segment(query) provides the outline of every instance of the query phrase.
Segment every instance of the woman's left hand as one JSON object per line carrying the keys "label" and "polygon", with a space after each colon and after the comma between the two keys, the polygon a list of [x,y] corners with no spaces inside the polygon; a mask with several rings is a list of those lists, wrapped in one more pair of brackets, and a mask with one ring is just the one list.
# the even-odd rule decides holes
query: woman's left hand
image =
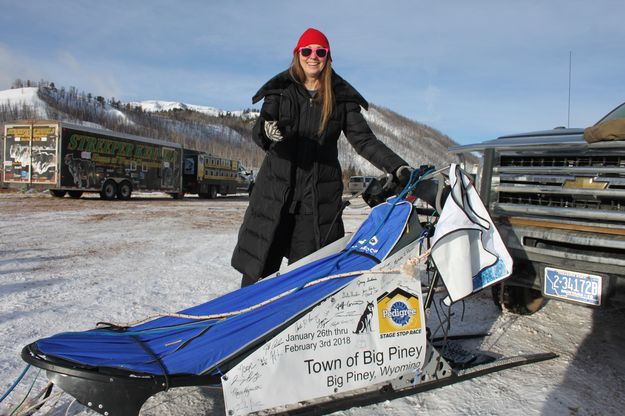
{"label": "woman's left hand", "polygon": [[265,134],[267,138],[275,142],[279,142],[283,140],[284,138],[277,125],[278,121],[264,121],[264,128]]}

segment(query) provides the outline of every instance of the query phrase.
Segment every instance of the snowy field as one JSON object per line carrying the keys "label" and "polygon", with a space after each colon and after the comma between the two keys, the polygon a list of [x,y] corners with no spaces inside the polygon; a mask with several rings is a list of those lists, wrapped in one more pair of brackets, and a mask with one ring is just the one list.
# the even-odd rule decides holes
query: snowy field
{"label": "snowy field", "polygon": [[[27,194],[0,192],[0,395],[6,391],[25,366],[20,357],[22,347],[36,339],[62,331],[92,328],[97,321],[131,321],[154,313],[177,311],[236,289],[240,281],[239,274],[230,267],[230,258],[247,201],[245,196],[203,200],[192,198],[175,200],[160,194],[134,196],[129,202],[102,201],[94,195],[79,199],[58,199],[36,192]],[[490,299],[490,293],[483,292],[466,302],[463,322],[461,305],[456,305],[452,333],[489,332],[489,336],[477,347],[503,355],[537,352],[556,352],[558,359],[508,370],[421,394],[335,413],[339,415],[573,415],[625,415],[625,312],[621,309],[593,310],[553,301],[533,316],[523,317],[499,312]],[[192,415],[225,414],[220,391],[208,388],[180,388],[156,395],[144,405],[141,415]],[[44,406],[38,414],[63,415],[95,414],[65,395],[52,407]],[[0,406],[0,415],[10,414],[13,406],[20,402],[36,376],[36,370],[31,370],[19,386]],[[354,231],[366,215],[367,208],[348,209],[344,216],[347,230]],[[42,389],[46,382],[43,372],[35,382],[34,390]]]}

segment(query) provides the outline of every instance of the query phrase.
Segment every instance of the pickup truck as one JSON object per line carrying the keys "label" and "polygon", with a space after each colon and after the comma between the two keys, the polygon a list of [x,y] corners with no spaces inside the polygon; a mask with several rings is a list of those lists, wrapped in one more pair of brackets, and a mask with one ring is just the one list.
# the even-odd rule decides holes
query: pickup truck
{"label": "pickup truck", "polygon": [[498,305],[521,314],[533,313],[541,308],[545,299],[556,299],[592,307],[600,307],[624,300],[625,288],[625,139],[625,131],[589,142],[589,133],[592,129],[612,123],[625,118],[625,102],[588,129],[558,128],[551,130],[505,136],[480,143],[449,148],[455,154],[482,153],[482,158],[477,185],[482,199],[489,210],[514,260],[513,274],[504,284],[493,287],[493,298]]}

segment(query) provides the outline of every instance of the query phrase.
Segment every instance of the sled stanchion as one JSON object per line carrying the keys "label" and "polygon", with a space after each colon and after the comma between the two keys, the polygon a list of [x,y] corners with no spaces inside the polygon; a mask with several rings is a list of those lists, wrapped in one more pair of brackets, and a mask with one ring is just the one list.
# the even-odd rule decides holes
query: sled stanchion
{"label": "sled stanchion", "polygon": [[432,302],[434,297],[435,289],[440,279],[440,276],[437,270],[435,270],[434,275],[430,284],[426,297],[424,305],[424,310],[429,311]]}

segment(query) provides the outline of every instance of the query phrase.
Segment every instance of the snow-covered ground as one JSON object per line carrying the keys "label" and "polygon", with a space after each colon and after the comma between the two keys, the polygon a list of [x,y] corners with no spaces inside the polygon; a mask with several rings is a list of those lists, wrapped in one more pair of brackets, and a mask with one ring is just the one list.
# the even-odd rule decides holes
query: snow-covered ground
{"label": "snow-covered ground", "polygon": [[[174,200],[162,194],[134,196],[129,202],[103,201],[93,195],[78,200],[53,198],[41,192],[24,193],[0,193],[0,394],[6,391],[25,366],[20,357],[21,348],[36,339],[62,331],[92,328],[97,321],[129,321],[158,312],[176,311],[236,289],[241,279],[228,263],[247,202],[245,195],[205,201],[193,198]],[[488,293],[482,292],[466,302],[463,323],[461,305],[454,306],[453,333],[483,331],[491,333],[480,345],[474,342],[474,346],[503,355],[551,351],[560,355],[557,359],[508,370],[428,392],[336,413],[349,416],[380,415],[621,415],[625,406],[625,312],[621,309],[593,310],[553,301],[533,316],[518,316],[497,311]],[[224,414],[224,405],[219,391],[207,388],[180,388],[156,395],[144,405],[141,415],[187,415]],[[46,406],[40,412],[58,416],[95,414],[78,404],[65,395],[53,409]],[[32,369],[19,386],[0,406],[0,415],[9,414],[12,407],[21,401],[37,372]],[[354,231],[369,209],[348,208],[345,213],[346,229]],[[45,376],[41,374],[33,390],[44,388]]]}

